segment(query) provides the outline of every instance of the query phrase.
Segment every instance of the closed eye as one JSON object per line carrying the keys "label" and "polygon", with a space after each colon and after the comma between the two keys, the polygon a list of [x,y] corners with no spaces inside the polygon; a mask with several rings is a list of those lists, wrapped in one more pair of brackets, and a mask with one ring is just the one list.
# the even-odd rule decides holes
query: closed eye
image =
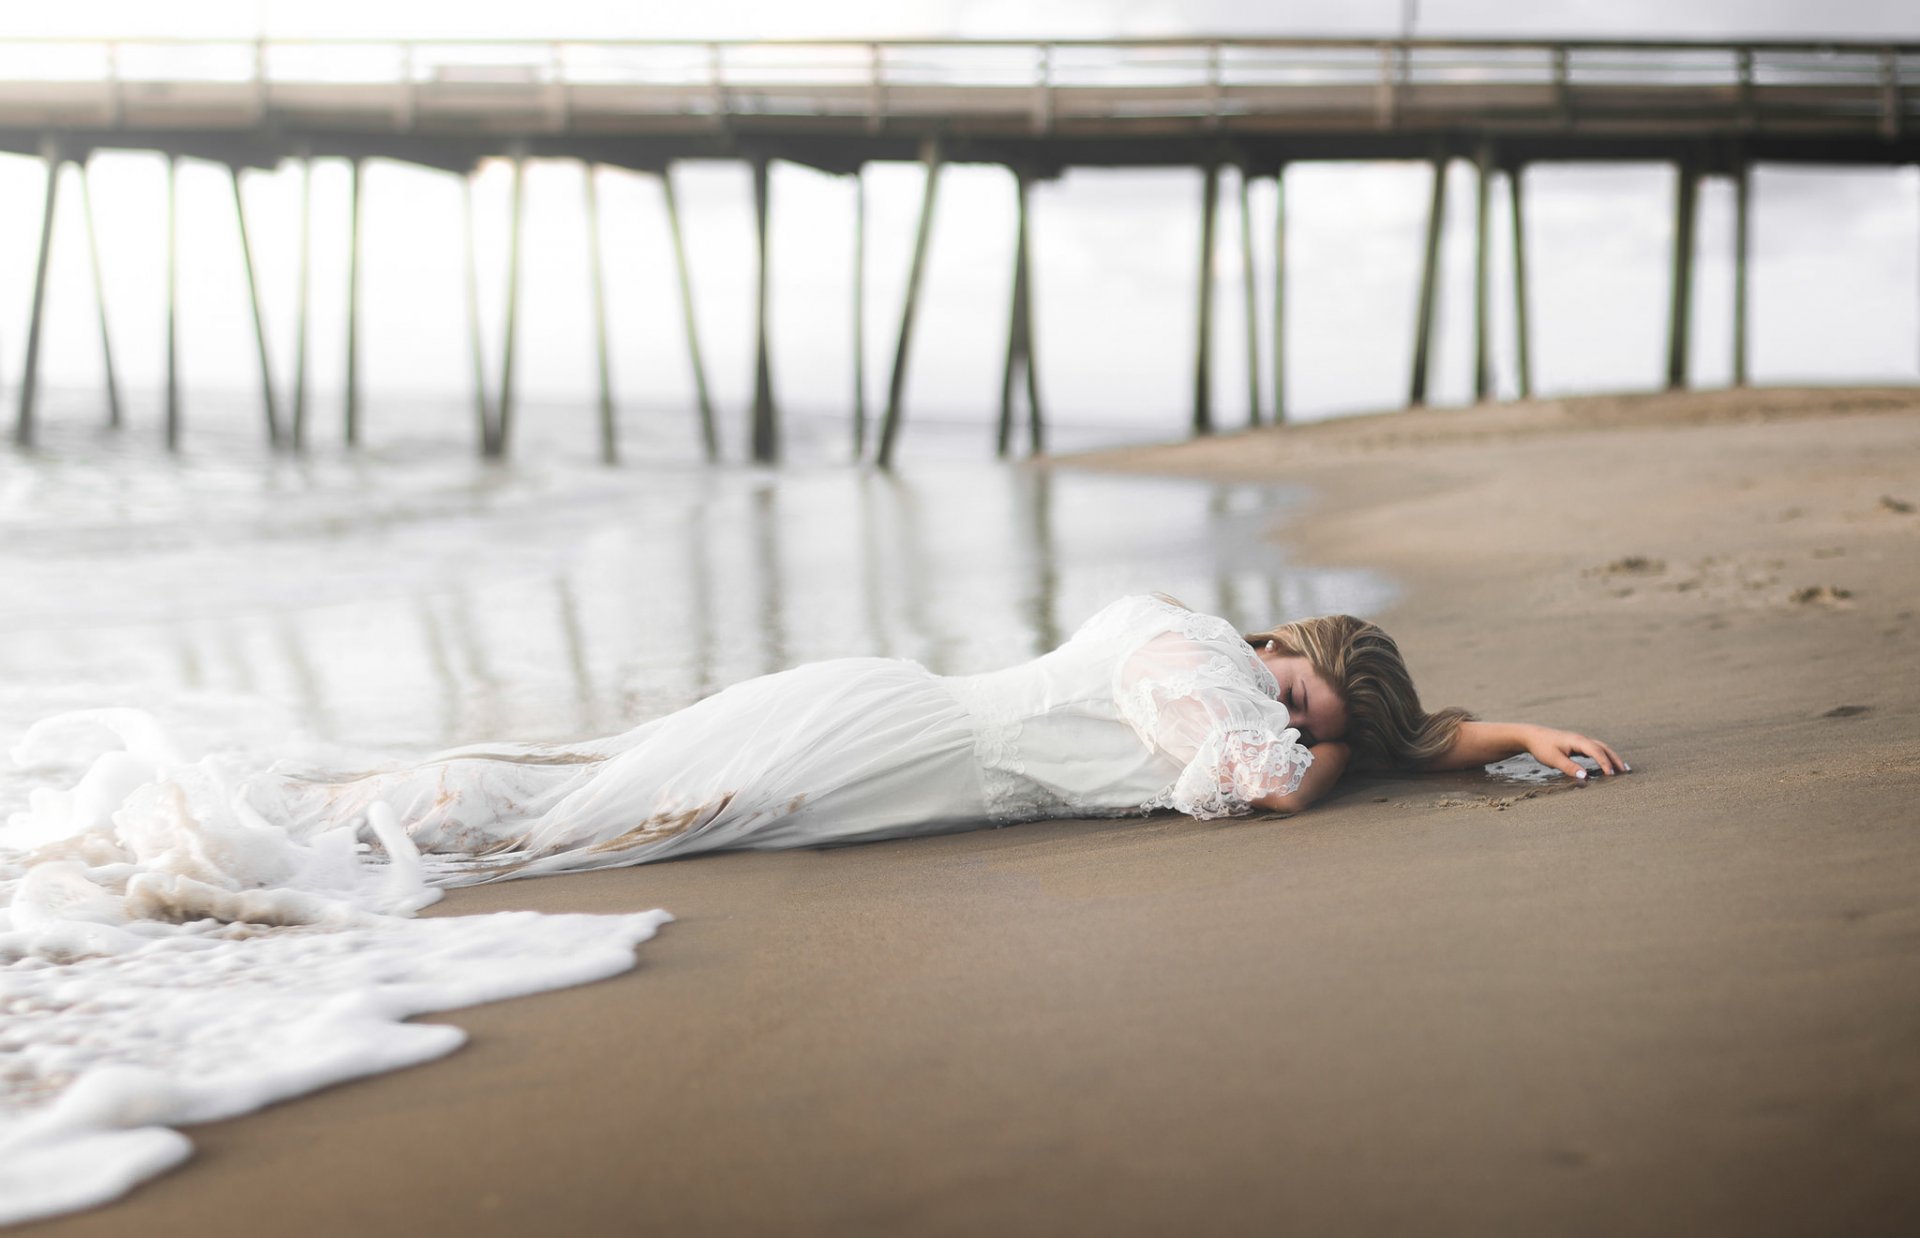
{"label": "closed eye", "polygon": [[1299,695],[1296,690],[1290,689],[1282,699],[1282,703],[1288,708],[1291,722],[1299,732],[1303,743],[1310,746],[1317,742],[1309,729],[1302,725],[1300,720],[1304,717],[1305,709],[1299,702]]}

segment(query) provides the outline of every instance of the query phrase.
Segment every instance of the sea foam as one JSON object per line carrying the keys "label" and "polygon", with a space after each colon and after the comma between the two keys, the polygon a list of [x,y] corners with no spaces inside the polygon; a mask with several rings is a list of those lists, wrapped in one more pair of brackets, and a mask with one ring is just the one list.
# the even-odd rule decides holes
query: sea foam
{"label": "sea foam", "polygon": [[33,726],[11,754],[14,764],[67,782],[34,789],[0,835],[0,1225],[103,1203],[189,1157],[192,1145],[172,1127],[228,1117],[341,1081],[441,1057],[463,1042],[457,1027],[404,1023],[409,1016],[596,980],[630,968],[635,947],[671,918],[662,910],[615,917],[526,913],[416,919],[413,914],[440,896],[403,829],[382,804],[367,813],[378,851],[360,839],[358,821],[298,832],[263,818],[242,794],[257,761],[184,753],[152,718],[134,710],[98,710],[64,715]]}

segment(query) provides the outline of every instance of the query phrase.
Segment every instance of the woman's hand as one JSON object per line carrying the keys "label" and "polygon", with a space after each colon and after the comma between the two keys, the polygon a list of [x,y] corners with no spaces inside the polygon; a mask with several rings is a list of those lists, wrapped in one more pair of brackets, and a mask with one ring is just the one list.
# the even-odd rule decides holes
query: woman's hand
{"label": "woman's hand", "polygon": [[1572,778],[1584,780],[1586,773],[1571,757],[1576,754],[1592,758],[1606,774],[1630,772],[1630,767],[1605,743],[1578,733],[1524,723],[1468,721],[1461,723],[1450,750],[1423,767],[1432,770],[1452,770],[1476,768],[1523,753]]}
{"label": "woman's hand", "polygon": [[1571,759],[1576,754],[1587,756],[1598,764],[1601,773],[1608,775],[1630,771],[1630,767],[1604,742],[1573,732],[1532,725],[1524,725],[1518,728],[1517,738],[1522,741],[1525,751],[1536,760],[1572,778],[1584,780],[1588,771]]}
{"label": "woman's hand", "polygon": [[1313,762],[1304,773],[1297,788],[1290,794],[1265,796],[1253,802],[1258,806],[1273,812],[1294,813],[1301,811],[1323,795],[1335,784],[1346,770],[1350,754],[1350,747],[1344,742],[1324,740],[1310,747]]}

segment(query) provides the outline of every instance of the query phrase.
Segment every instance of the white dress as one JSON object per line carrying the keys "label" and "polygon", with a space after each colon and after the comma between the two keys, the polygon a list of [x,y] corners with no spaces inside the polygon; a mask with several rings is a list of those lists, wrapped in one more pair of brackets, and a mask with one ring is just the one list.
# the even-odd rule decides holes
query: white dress
{"label": "white dress", "polygon": [[248,794],[263,813],[296,828],[352,819],[380,801],[391,807],[425,857],[436,885],[630,864],[719,849],[800,847],[937,832],[1047,817],[1129,815],[1170,808],[1206,819],[1242,813],[1259,797],[1292,791],[1312,759],[1277,696],[1277,682],[1230,623],[1154,596],[1134,596],[1109,604],[1058,649],[1022,665],[979,675],[946,677],[904,659],[850,658],[811,664],[738,684],[672,715],[605,739],[570,745],[483,745],[447,751],[417,766],[336,783],[281,776],[258,780]]}
{"label": "white dress", "polygon": [[23,739],[15,759],[24,766],[81,760],[105,726],[122,744],[99,754],[72,790],[45,789],[11,819],[0,874],[0,1224],[101,1201],[186,1156],[188,1141],[156,1124],[209,1121],[344,1079],[442,1055],[461,1041],[454,1027],[402,1022],[405,1017],[600,978],[633,965],[633,949],[669,917],[662,911],[607,917],[517,913],[408,919],[449,884],[635,863],[724,848],[809,846],[1059,815],[1123,815],[1170,807],[1208,818],[1243,811],[1251,799],[1292,789],[1309,762],[1267,671],[1228,623],[1151,598],[1127,598],[1103,610],[1057,651],[1006,671],[949,679],[904,661],[854,659],[817,663],[745,683],[622,735],[578,745],[474,747],[407,768],[337,782],[255,773],[218,756],[180,760],[151,719],[117,710],[50,719]]}

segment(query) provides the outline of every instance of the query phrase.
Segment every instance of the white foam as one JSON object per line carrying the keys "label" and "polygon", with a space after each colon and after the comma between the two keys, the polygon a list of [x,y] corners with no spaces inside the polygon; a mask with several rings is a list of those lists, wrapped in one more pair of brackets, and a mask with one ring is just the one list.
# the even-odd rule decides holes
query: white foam
{"label": "white foam", "polygon": [[37,787],[0,835],[0,1225],[103,1203],[189,1157],[190,1141],[170,1127],[227,1117],[337,1082],[443,1056],[464,1039],[456,1027],[404,1023],[410,1016],[600,979],[631,967],[634,948],[671,917],[661,911],[619,916],[548,916],[528,912],[418,920],[411,915],[439,896],[405,832],[384,804],[370,808],[368,824],[385,855],[377,860],[340,822],[301,832],[261,818],[238,791],[250,767],[228,755],[187,760],[153,719],[128,711],[90,711],[37,724],[12,751],[16,765],[80,772],[68,788]]}

